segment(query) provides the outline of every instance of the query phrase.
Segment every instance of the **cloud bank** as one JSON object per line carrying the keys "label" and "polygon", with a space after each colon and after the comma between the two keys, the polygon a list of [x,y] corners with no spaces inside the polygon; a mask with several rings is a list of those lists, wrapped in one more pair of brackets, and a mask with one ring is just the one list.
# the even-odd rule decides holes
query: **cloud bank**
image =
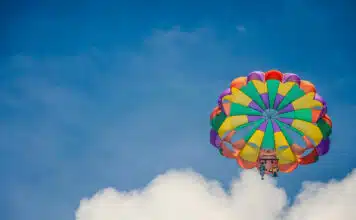
{"label": "cloud bank", "polygon": [[276,187],[276,181],[270,178],[262,182],[256,172],[250,171],[242,172],[239,179],[234,179],[228,192],[224,190],[218,181],[207,179],[195,172],[188,170],[172,170],[158,176],[144,188],[125,192],[118,191],[112,188],[106,188],[96,193],[93,197],[82,199],[76,213],[76,220],[116,220],[120,219],[131,220],[207,220],[234,220],[238,219],[261,220],[339,220],[347,220],[356,219],[356,213],[354,209],[356,205],[356,170],[339,182],[333,181],[326,183],[304,183],[303,188],[292,205],[288,204],[286,192],[281,188]]}

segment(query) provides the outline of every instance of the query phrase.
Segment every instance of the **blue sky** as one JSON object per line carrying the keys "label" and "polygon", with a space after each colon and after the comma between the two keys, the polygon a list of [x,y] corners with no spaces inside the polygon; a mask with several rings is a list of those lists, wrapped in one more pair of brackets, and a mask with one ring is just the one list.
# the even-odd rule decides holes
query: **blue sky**
{"label": "blue sky", "polygon": [[3,2],[1,7],[0,98],[0,195],[0,218],[16,220],[61,219],[74,219],[74,213],[81,198],[92,195],[99,189],[110,186],[124,191],[142,187],[159,174],[173,168],[191,168],[207,177],[217,179],[227,186],[233,177],[237,177],[240,170],[234,162],[223,158],[209,144],[209,113],[216,103],[217,97],[233,78],[247,74],[253,70],[266,70],[276,68],[286,72],[295,72],[305,79],[313,81],[321,95],[327,100],[330,114],[334,123],[332,150],[316,164],[298,169],[291,175],[282,175],[277,182],[292,199],[300,189],[303,181],[323,181],[344,178],[356,165],[353,147],[356,99],[353,94],[356,56],[355,47],[356,32],[352,25],[355,21],[354,4],[350,1],[325,1],[282,0],[278,1],[222,1],[212,4],[206,2],[172,1],[131,1],[123,3],[119,1],[90,1],[73,3],[64,1],[42,4],[31,1],[13,2]]}

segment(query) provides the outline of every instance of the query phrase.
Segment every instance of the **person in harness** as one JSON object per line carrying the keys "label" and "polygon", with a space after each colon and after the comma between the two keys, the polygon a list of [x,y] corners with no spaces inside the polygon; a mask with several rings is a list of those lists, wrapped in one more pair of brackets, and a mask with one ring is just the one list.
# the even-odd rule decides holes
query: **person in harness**
{"label": "person in harness", "polygon": [[259,167],[259,171],[261,176],[261,180],[264,180],[264,176],[266,169],[265,162],[263,161],[262,160]]}
{"label": "person in harness", "polygon": [[278,177],[278,170],[279,172],[278,166],[276,166],[272,168],[272,176],[274,177]]}
{"label": "person in harness", "polygon": [[275,150],[267,150],[261,149],[258,160],[258,165],[257,167],[261,176],[262,181],[264,179],[264,175],[267,174],[271,175],[273,177],[278,177],[278,171],[279,173],[278,164],[278,159],[277,159]]}

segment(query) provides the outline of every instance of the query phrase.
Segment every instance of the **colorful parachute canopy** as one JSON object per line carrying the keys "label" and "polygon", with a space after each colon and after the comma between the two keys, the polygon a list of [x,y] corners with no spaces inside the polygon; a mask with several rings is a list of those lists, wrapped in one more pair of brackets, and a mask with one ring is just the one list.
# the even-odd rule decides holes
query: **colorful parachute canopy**
{"label": "colorful parachute canopy", "polygon": [[[329,151],[332,122],[327,113],[327,107],[326,103],[316,90],[312,83],[301,79],[298,75],[291,73],[283,74],[275,69],[265,73],[258,71],[252,72],[246,77],[238,77],[232,81],[229,88],[222,92],[218,99],[218,104],[210,115],[211,128],[210,135],[210,143],[217,148],[222,155],[228,158],[236,159],[241,168],[250,169],[258,166],[260,160],[271,157],[275,158],[279,171],[287,173],[293,171],[299,164],[304,165],[316,162],[318,158]],[[248,131],[240,140],[232,141],[233,136],[240,133],[244,128]],[[302,144],[297,142],[298,136]]]}

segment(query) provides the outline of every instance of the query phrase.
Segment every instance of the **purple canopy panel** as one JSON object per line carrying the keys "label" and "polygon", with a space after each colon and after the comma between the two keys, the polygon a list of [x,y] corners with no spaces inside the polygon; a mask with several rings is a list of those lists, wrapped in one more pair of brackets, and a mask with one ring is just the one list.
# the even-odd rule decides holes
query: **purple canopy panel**
{"label": "purple canopy panel", "polygon": [[292,104],[288,104],[288,105],[281,109],[278,113],[280,114],[288,112],[294,111],[294,108]]}
{"label": "purple canopy panel", "polygon": [[284,98],[285,97],[277,93],[274,104],[273,108],[276,109],[277,109],[279,105]]}
{"label": "purple canopy panel", "polygon": [[317,92],[314,97],[314,99],[320,102],[324,105],[327,103],[325,101]]}
{"label": "purple canopy panel", "polygon": [[289,125],[291,125],[293,121],[293,119],[289,118],[280,118],[276,119],[279,120],[279,121]]}
{"label": "purple canopy panel", "polygon": [[226,112],[225,112],[222,104],[222,100],[225,96],[230,95],[231,95],[231,90],[232,89],[228,88],[224,90],[220,95],[218,99],[218,104],[221,110],[226,114]]}
{"label": "purple canopy panel", "polygon": [[281,131],[279,126],[278,125],[275,121],[272,121],[272,124],[274,133],[279,132]]}
{"label": "purple canopy panel", "polygon": [[327,154],[330,148],[330,141],[329,137],[327,138],[322,140],[318,146],[316,148],[317,151],[319,156],[321,156]]}
{"label": "purple canopy panel", "polygon": [[326,105],[324,106],[323,106],[320,116],[320,118],[324,116],[327,112],[327,105]]}
{"label": "purple canopy panel", "polygon": [[251,102],[250,103],[248,106],[249,107],[256,110],[260,112],[263,112],[263,110],[257,105],[258,104],[253,101]]}
{"label": "purple canopy panel", "polygon": [[247,83],[252,80],[258,80],[263,82],[265,78],[264,73],[265,72],[259,71],[254,71],[250,73],[247,77]]}
{"label": "purple canopy panel", "polygon": [[268,121],[264,121],[260,126],[258,129],[259,130],[264,132],[266,129]]}
{"label": "purple canopy panel", "polygon": [[215,147],[219,149],[220,149],[220,145],[221,141],[220,137],[219,137],[217,132],[215,130],[211,129],[210,132],[210,143]]}
{"label": "purple canopy panel", "polygon": [[293,73],[285,73],[283,77],[283,83],[290,82],[294,82],[298,84],[299,85],[301,80],[299,76]]}
{"label": "purple canopy panel", "polygon": [[262,118],[264,116],[258,116],[248,115],[247,118],[248,118],[248,122],[253,122],[258,120]]}
{"label": "purple canopy panel", "polygon": [[319,119],[320,118],[322,117],[326,114],[327,110],[327,105],[324,99],[317,93],[316,92],[314,99],[322,103],[323,105],[320,115]]}
{"label": "purple canopy panel", "polygon": [[270,108],[269,105],[269,100],[268,93],[263,93],[265,94],[261,94],[260,96],[266,108]]}

